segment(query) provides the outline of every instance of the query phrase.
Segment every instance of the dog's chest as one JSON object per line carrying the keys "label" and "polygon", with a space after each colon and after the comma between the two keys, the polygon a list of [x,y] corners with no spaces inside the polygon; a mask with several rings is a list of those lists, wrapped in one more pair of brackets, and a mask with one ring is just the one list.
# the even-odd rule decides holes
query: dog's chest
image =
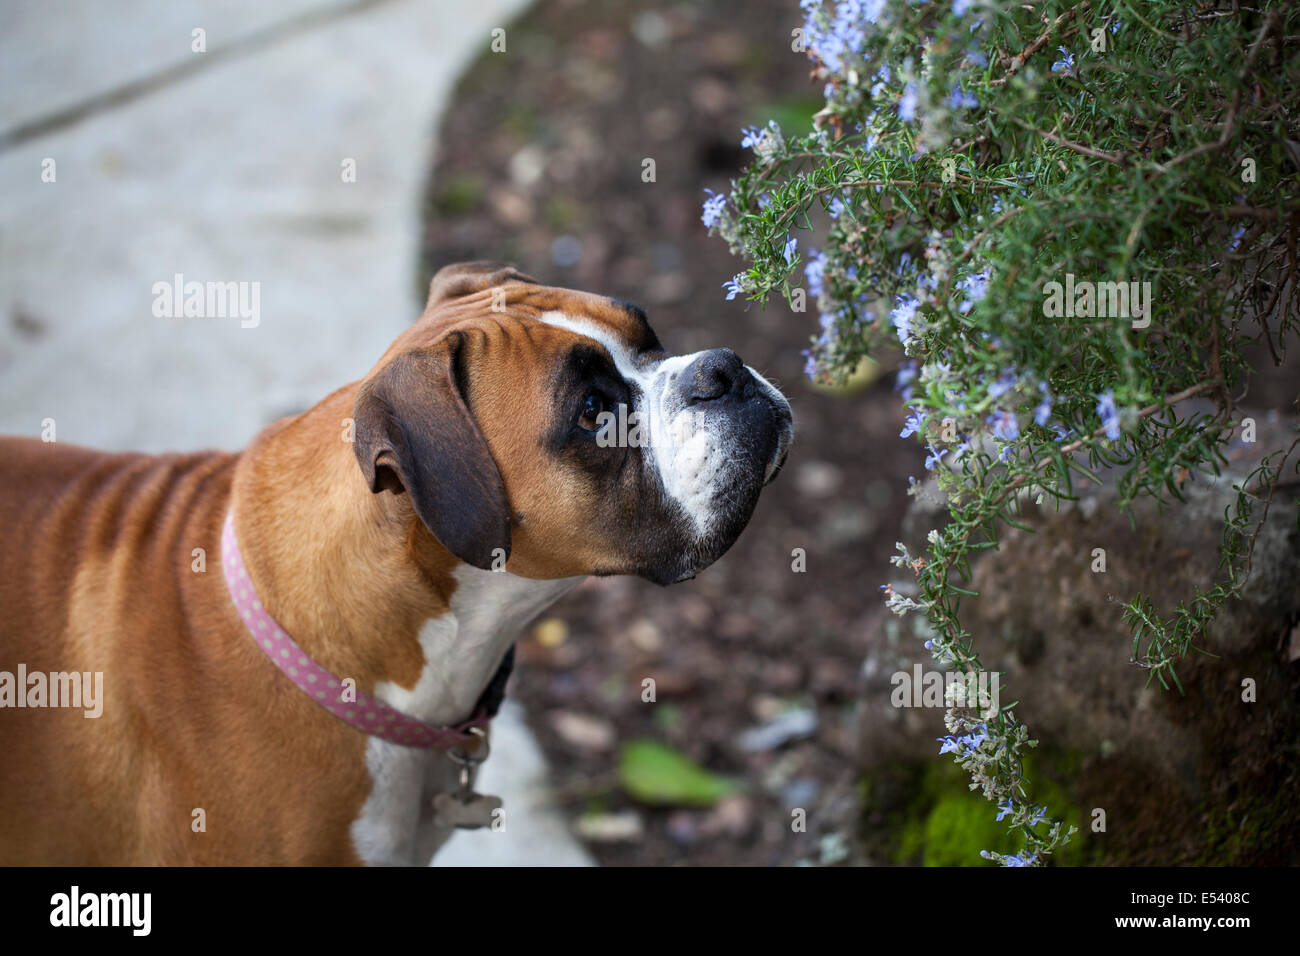
{"label": "dog's chest", "polygon": [[[426,662],[413,688],[383,682],[376,687],[374,696],[393,707],[434,725],[451,725],[466,718],[522,627],[582,579],[539,581],[462,566],[456,573],[458,586],[450,602],[450,613],[426,622],[419,637]],[[366,748],[366,767],[372,790],[350,830],[358,855],[369,865],[425,865],[453,831],[434,825],[433,800],[440,793],[454,793],[459,785],[459,768],[444,751],[409,748],[371,737]]]}
{"label": "dog's chest", "polygon": [[372,782],[372,790],[351,830],[354,845],[359,856],[369,865],[415,865],[427,863],[452,831],[433,825],[433,800],[439,792],[454,792],[458,782],[458,767],[441,751],[409,748],[371,737],[366,748],[366,768]]}

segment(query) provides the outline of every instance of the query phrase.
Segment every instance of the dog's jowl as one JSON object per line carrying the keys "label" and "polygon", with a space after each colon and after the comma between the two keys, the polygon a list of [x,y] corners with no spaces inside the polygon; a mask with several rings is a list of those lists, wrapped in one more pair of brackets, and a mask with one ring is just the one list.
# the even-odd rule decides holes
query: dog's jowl
{"label": "dog's jowl", "polygon": [[[444,268],[433,280],[424,315],[397,339],[363,380],[344,386],[304,413],[269,425],[242,453],[109,454],[34,438],[0,438],[0,671],[30,675],[94,674],[92,721],[85,702],[0,708],[0,746],[10,784],[0,790],[0,864],[410,864],[426,862],[456,826],[491,826],[510,805],[473,792],[473,767],[486,755],[490,719],[502,699],[515,637],[529,620],[587,575],[635,574],[665,585],[691,578],[728,551],[784,460],[793,434],[790,407],[777,390],[727,348],[669,356],[638,307],[603,296],[544,286],[506,267],[473,263]],[[33,701],[29,688],[14,688],[13,700]]]}

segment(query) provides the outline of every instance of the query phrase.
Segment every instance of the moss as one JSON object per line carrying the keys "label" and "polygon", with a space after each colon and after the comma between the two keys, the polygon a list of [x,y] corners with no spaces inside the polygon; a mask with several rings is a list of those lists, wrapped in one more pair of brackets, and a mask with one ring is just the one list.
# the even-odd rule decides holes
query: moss
{"label": "moss", "polygon": [[1208,866],[1282,865],[1293,864],[1299,816],[1290,789],[1283,787],[1272,792],[1255,794],[1233,808],[1215,810],[1206,815],[1204,848],[1193,865]]}
{"label": "moss", "polygon": [[988,802],[979,795],[968,793],[948,795],[940,799],[920,826],[923,832],[922,863],[926,866],[961,866],[992,865],[980,857],[981,850],[991,850],[1001,853],[1016,853],[1019,848],[1014,838],[996,819],[996,813]]}
{"label": "moss", "polygon": [[[859,787],[868,816],[883,817],[882,836],[873,851],[899,864],[921,864],[927,866],[973,866],[990,865],[979,856],[982,849],[1006,854],[1020,851],[1020,840],[996,819],[997,809],[980,794],[969,789],[969,777],[954,762],[936,760],[911,777],[912,782],[905,800],[894,800],[895,808],[882,807],[872,801],[879,779],[863,778]],[[1057,780],[1072,780],[1083,762],[1078,755],[1061,754],[1047,760],[1041,753],[1026,759],[1026,775],[1031,782],[1029,792],[1038,805],[1046,805],[1052,816],[1080,829],[1067,845],[1056,853],[1051,863],[1061,866],[1085,865],[1094,861],[1095,852],[1083,827],[1084,815]],[[901,771],[890,775],[895,779],[908,776]]]}
{"label": "moss", "polygon": [[925,848],[926,838],[924,823],[924,819],[916,819],[907,822],[897,830],[897,843],[894,850],[893,862],[902,865],[913,864],[922,857]]}

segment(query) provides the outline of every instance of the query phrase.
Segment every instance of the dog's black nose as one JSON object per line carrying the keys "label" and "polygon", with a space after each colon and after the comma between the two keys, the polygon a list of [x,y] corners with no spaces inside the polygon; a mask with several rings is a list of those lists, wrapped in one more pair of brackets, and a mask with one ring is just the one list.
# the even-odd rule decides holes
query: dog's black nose
{"label": "dog's black nose", "polygon": [[702,353],[686,370],[686,381],[689,385],[689,402],[701,402],[719,399],[734,393],[741,393],[752,378],[740,358],[731,349],[719,348]]}

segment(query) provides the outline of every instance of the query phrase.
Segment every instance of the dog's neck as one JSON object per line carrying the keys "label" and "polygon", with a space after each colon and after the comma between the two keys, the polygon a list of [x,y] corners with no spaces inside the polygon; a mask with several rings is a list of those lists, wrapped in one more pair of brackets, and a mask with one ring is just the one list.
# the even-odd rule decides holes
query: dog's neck
{"label": "dog's neck", "polygon": [[250,576],[266,609],[313,660],[340,677],[356,679],[357,687],[410,715],[437,725],[465,720],[522,626],[581,579],[542,581],[468,567],[446,551],[417,518],[406,495],[370,492],[361,476],[350,440],[349,426],[356,385],[339,390],[306,413],[270,426],[255,439],[237,467],[232,493],[236,528]]}
{"label": "dog's neck", "polygon": [[414,687],[407,688],[388,681],[378,687],[375,695],[397,709],[438,725],[452,723],[469,714],[484,687],[488,684],[510,645],[528,622],[579,582],[579,578],[542,581],[461,565],[454,574],[458,585],[451,598],[449,613],[427,620],[417,636],[426,662]]}

